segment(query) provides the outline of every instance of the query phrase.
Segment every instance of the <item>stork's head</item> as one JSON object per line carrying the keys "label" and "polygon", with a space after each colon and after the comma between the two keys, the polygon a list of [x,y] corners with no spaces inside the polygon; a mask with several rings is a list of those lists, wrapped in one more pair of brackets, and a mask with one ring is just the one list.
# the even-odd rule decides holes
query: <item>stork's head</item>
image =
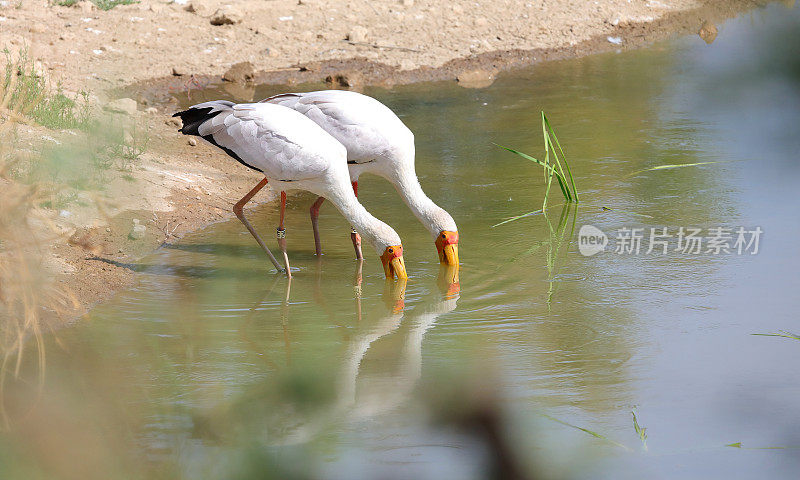
{"label": "stork's head", "polygon": [[405,267],[403,255],[403,249],[400,238],[395,231],[395,230],[379,220],[375,220],[365,229],[361,233],[367,241],[371,243],[380,257],[384,270],[387,279],[392,279],[396,277],[400,279],[408,278]]}
{"label": "stork's head", "polygon": [[454,220],[450,214],[445,210],[431,203],[424,210],[420,219],[432,235],[434,235],[435,245],[439,256],[440,262],[445,265],[456,266],[459,264],[458,250],[459,236],[458,229]]}
{"label": "stork's head", "polygon": [[385,274],[387,279],[393,279],[395,276],[399,279],[406,279],[407,277],[403,256],[403,249],[401,244],[387,246],[384,250],[383,254],[380,256],[383,266]]}
{"label": "stork's head", "polygon": [[459,235],[457,231],[442,230],[436,237],[435,243],[439,256],[441,264],[452,266],[458,266],[459,264],[458,247]]}

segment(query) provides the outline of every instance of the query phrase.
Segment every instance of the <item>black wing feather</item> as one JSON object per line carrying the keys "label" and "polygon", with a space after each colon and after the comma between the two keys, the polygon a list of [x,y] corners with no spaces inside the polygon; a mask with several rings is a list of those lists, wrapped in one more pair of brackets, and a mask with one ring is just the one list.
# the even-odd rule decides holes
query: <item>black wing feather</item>
{"label": "black wing feather", "polygon": [[[263,173],[262,170],[251,165],[242,160],[234,151],[216,142],[212,135],[206,135],[204,136],[199,133],[199,127],[204,123],[212,119],[223,111],[221,110],[216,110],[211,106],[198,108],[192,107],[186,110],[177,112],[172,117],[180,117],[184,126],[178,131],[185,135],[191,135],[200,137],[219,148],[243,165],[256,171]],[[230,107],[234,106],[233,102],[220,100],[215,103]]]}

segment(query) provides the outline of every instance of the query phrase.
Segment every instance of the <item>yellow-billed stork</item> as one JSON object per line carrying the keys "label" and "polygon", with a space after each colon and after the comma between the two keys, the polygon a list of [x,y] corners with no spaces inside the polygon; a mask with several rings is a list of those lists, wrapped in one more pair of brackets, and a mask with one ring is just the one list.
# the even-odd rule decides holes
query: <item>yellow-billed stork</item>
{"label": "yellow-billed stork", "polygon": [[182,119],[183,126],[179,131],[184,134],[198,136],[216,146],[244,165],[266,176],[234,206],[234,212],[268,255],[277,269],[283,269],[245,217],[242,210],[245,204],[271,180],[281,191],[280,221],[277,234],[287,276],[292,277],[286,250],[284,219],[287,190],[306,190],[331,201],[359,234],[374,246],[382,261],[386,278],[407,278],[400,238],[391,227],[372,216],[359,202],[349,182],[345,147],[311,120],[291,109],[267,103],[239,103],[218,100],[198,104],[173,115]]}
{"label": "yellow-billed stork", "polygon": [[[273,96],[260,102],[285,106],[301,113],[315,122],[346,147],[351,182],[357,196],[358,178],[363,173],[371,173],[385,178],[392,183],[412,212],[434,238],[441,263],[449,265],[458,265],[458,245],[459,237],[456,224],[451,215],[432,201],[424,192],[415,173],[415,154],[414,135],[390,109],[376,99],[356,92],[341,90],[327,90],[302,93],[286,93]],[[320,206],[326,197],[320,196],[310,209],[317,255],[322,254],[317,224]],[[353,239],[357,257],[360,253],[355,235]]]}

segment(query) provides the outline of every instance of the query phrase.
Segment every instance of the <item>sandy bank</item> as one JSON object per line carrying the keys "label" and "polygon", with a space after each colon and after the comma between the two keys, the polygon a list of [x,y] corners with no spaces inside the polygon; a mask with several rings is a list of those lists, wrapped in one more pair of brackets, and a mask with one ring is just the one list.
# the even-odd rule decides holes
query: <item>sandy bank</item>
{"label": "sandy bank", "polygon": [[50,5],[46,1],[6,2],[0,13],[0,45],[11,49],[28,43],[32,57],[68,90],[105,90],[178,74],[219,77],[233,64],[249,60],[257,71],[268,72],[261,80],[280,82],[295,80],[296,67],[305,67],[301,80],[319,80],[335,69],[360,74],[360,81],[390,83],[449,78],[476,66],[501,69],[559,56],[578,55],[609,48],[627,48],[676,32],[696,32],[705,20],[718,21],[755,4],[748,0],[601,0],[590,2],[571,0],[440,1],[428,0],[345,1],[325,0],[181,0],[177,2],[142,0],[137,4],[119,6],[104,12],[83,1],[70,7]]}

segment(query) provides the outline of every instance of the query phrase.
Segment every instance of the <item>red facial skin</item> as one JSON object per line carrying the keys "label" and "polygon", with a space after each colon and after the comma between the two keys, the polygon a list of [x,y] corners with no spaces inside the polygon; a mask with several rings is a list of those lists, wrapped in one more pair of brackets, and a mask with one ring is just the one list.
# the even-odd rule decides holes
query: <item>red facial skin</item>
{"label": "red facial skin", "polygon": [[398,258],[402,258],[403,254],[403,250],[402,246],[390,246],[385,249],[384,253],[380,256],[387,278],[393,278],[390,265],[393,259]]}
{"label": "red facial skin", "polygon": [[380,257],[383,264],[385,265],[390,262],[394,258],[403,256],[403,251],[402,246],[389,246]]}
{"label": "red facial skin", "polygon": [[435,243],[439,256],[441,262],[445,262],[444,254],[443,250],[446,245],[457,245],[459,241],[459,236],[458,232],[446,231],[442,231],[437,237]]}

